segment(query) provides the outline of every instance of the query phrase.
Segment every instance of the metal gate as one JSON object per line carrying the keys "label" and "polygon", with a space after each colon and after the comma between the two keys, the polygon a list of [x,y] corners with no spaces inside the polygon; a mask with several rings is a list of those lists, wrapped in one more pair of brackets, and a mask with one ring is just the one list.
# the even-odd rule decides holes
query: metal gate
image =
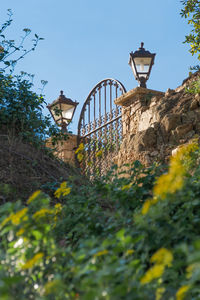
{"label": "metal gate", "polygon": [[122,83],[114,79],[107,78],[103,80],[96,85],[89,94],[83,106],[80,116],[78,127],[79,147],[77,151],[77,156],[82,169],[85,174],[91,177],[96,175],[99,176],[106,173],[114,162],[114,159],[118,152],[122,138],[121,107],[114,104],[114,99],[122,95],[126,90]]}

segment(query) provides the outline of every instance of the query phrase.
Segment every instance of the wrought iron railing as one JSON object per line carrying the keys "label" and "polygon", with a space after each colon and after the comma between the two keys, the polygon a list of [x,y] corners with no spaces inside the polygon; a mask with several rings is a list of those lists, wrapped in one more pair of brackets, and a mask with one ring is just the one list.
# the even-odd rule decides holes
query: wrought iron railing
{"label": "wrought iron railing", "polygon": [[114,99],[122,95],[126,90],[122,83],[114,79],[107,78],[103,80],[96,85],[89,94],[83,106],[80,117],[78,127],[78,142],[84,144],[84,149],[81,156],[79,155],[81,167],[84,173],[90,176],[95,174],[100,175],[104,174],[114,162],[114,157],[117,155],[122,138],[121,107],[114,104]]}

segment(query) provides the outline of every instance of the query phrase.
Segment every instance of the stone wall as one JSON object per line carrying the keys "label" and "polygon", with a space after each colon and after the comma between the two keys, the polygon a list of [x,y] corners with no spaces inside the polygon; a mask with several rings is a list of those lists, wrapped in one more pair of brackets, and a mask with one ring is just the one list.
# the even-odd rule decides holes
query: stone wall
{"label": "stone wall", "polygon": [[118,156],[115,161],[120,166],[125,163],[130,163],[136,160],[140,160],[144,165],[149,165],[156,161],[163,162],[167,162],[173,151],[178,146],[186,143],[196,136],[200,137],[200,95],[187,93],[185,88],[200,77],[200,73],[196,73],[183,82],[183,85],[174,90],[168,89],[166,93],[142,88],[136,88],[123,95],[115,100],[115,103],[122,106],[123,139]]}
{"label": "stone wall", "polygon": [[[77,135],[69,134],[69,138],[65,141],[59,142],[56,146],[55,156],[56,156],[61,159],[65,162],[69,163],[75,166],[76,165],[75,152],[75,151],[77,147]],[[52,149],[54,147],[51,142],[51,139],[49,139],[46,144],[46,146]]]}

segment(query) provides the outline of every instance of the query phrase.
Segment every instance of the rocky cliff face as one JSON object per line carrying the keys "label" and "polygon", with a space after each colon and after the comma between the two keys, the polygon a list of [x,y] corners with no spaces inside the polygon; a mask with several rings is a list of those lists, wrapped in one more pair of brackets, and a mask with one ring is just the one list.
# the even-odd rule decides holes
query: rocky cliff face
{"label": "rocky cliff face", "polygon": [[[122,107],[123,140],[119,154],[116,162],[120,165],[133,162],[135,160],[139,160],[146,165],[151,165],[154,161],[167,162],[173,151],[175,149],[179,146],[188,142],[195,137],[200,136],[200,93],[192,94],[185,90],[187,87],[191,86],[194,81],[200,80],[200,72],[197,72],[184,81],[182,85],[175,90],[168,89],[166,93],[164,93],[138,88],[138,95],[137,91],[131,99],[131,96],[127,97],[128,101],[123,100],[121,103]],[[117,98],[116,103],[120,103]]]}

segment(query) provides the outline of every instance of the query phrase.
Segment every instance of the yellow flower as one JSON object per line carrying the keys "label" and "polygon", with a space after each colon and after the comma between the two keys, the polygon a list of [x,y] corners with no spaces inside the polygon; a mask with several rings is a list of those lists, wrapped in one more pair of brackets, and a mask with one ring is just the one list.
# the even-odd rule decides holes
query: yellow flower
{"label": "yellow flower", "polygon": [[165,292],[165,288],[161,287],[159,288],[157,288],[156,293],[156,299],[154,300],[160,300],[161,299],[164,292]]}
{"label": "yellow flower", "polygon": [[141,281],[140,279],[141,284],[145,284],[149,283],[155,279],[161,277],[164,271],[164,265],[156,265],[154,266],[148,270],[145,274],[141,279]]}
{"label": "yellow flower", "polygon": [[66,181],[62,183],[61,182],[60,188],[58,188],[54,194],[56,198],[60,198],[62,194],[63,197],[64,196],[68,195],[70,193],[71,189],[72,188],[67,187],[67,185]]}
{"label": "yellow flower", "polygon": [[40,252],[41,253],[38,253],[31,259],[26,262],[22,267],[22,269],[27,269],[31,268],[39,262],[44,255],[44,254]]}
{"label": "yellow flower", "polygon": [[65,181],[61,183],[60,186],[61,189],[65,189],[67,185],[67,182]]}
{"label": "yellow flower", "polygon": [[174,193],[182,188],[184,183],[184,179],[187,171],[187,164],[184,163],[187,161],[189,162],[191,157],[191,153],[197,150],[198,149],[198,145],[197,141],[194,141],[194,142],[186,146],[182,147],[177,151],[176,155],[171,157],[170,161],[170,165],[168,173],[161,176],[159,178],[153,190],[155,196],[159,196],[161,199],[165,199],[166,194],[170,193]]}
{"label": "yellow flower", "polygon": [[11,215],[11,222],[15,225],[19,225],[21,220],[27,212],[28,210],[28,208],[25,208],[19,211],[14,214]]}
{"label": "yellow flower", "polygon": [[156,204],[158,202],[158,198],[157,197],[153,197],[151,200],[151,204]]}
{"label": "yellow flower", "polygon": [[[165,248],[161,248],[152,256],[150,261],[154,263],[155,263],[155,265],[149,269],[141,279],[140,281],[143,285],[144,284],[148,283],[157,278],[161,277],[164,271],[166,266],[170,267],[173,259],[173,255],[170,251]],[[160,299],[159,296],[160,295],[159,292],[161,293],[161,290],[160,291],[158,289],[158,295],[156,299]],[[161,294],[160,298],[163,295]]]}
{"label": "yellow flower", "polygon": [[128,249],[125,254],[126,256],[130,255],[134,253],[134,250],[132,249]]}
{"label": "yellow flower", "polygon": [[127,190],[131,188],[132,187],[132,183],[130,183],[130,184],[122,186],[121,190],[124,191],[122,190]]}
{"label": "yellow flower", "polygon": [[1,228],[5,226],[11,219],[12,214],[6,218],[1,222],[0,226]]}
{"label": "yellow flower", "polygon": [[153,190],[155,195],[158,196],[159,196],[163,199],[164,199],[167,193],[174,193],[178,190],[179,190],[183,187],[184,179],[184,174],[182,170],[177,168],[175,173],[171,171],[170,173],[160,176],[158,180],[156,185]]}
{"label": "yellow flower", "polygon": [[84,150],[84,144],[82,142],[76,150],[75,153],[76,154]]}
{"label": "yellow flower", "polygon": [[170,251],[165,248],[161,248],[152,256],[150,261],[155,263],[158,264],[162,264],[162,265],[170,267],[173,264],[171,264],[173,260],[173,255]]}
{"label": "yellow flower", "polygon": [[108,254],[108,250],[102,250],[104,251],[100,251],[95,254],[94,253],[94,257],[97,257]]}
{"label": "yellow flower", "polygon": [[23,234],[25,231],[24,227],[23,229],[22,227],[18,232],[17,230],[16,236],[19,236],[23,235]]}
{"label": "yellow flower", "polygon": [[59,203],[57,203],[54,207],[56,210],[56,214],[60,212],[62,209],[62,205]]}
{"label": "yellow flower", "polygon": [[41,209],[35,213],[34,212],[33,218],[36,219],[41,218],[47,215],[48,214],[53,214],[53,211],[49,209],[45,208],[43,208]]}
{"label": "yellow flower", "polygon": [[147,214],[151,205],[151,201],[149,198],[148,201],[147,199],[143,205],[142,209],[142,213],[143,215]]}
{"label": "yellow flower", "polygon": [[147,199],[143,205],[141,213],[144,215],[146,215],[148,212],[151,206],[152,205],[156,204],[158,202],[158,198],[155,197],[151,199]]}
{"label": "yellow flower", "polygon": [[190,288],[190,285],[185,285],[180,288],[179,289],[176,294],[176,300],[183,300],[185,297],[185,295]]}
{"label": "yellow flower", "polygon": [[31,195],[27,201],[27,204],[29,204],[38,197],[38,196],[41,192],[42,191],[38,190],[36,191]]}
{"label": "yellow flower", "polygon": [[194,269],[200,269],[200,263],[194,263],[190,265],[189,265],[186,270],[187,272],[187,276],[186,276],[188,279],[192,277],[192,273],[196,270]]}
{"label": "yellow flower", "polygon": [[78,153],[77,156],[78,161],[81,162],[83,160],[84,156],[82,153]]}
{"label": "yellow flower", "polygon": [[96,153],[96,156],[97,158],[102,156],[103,152],[104,151],[100,150]]}

